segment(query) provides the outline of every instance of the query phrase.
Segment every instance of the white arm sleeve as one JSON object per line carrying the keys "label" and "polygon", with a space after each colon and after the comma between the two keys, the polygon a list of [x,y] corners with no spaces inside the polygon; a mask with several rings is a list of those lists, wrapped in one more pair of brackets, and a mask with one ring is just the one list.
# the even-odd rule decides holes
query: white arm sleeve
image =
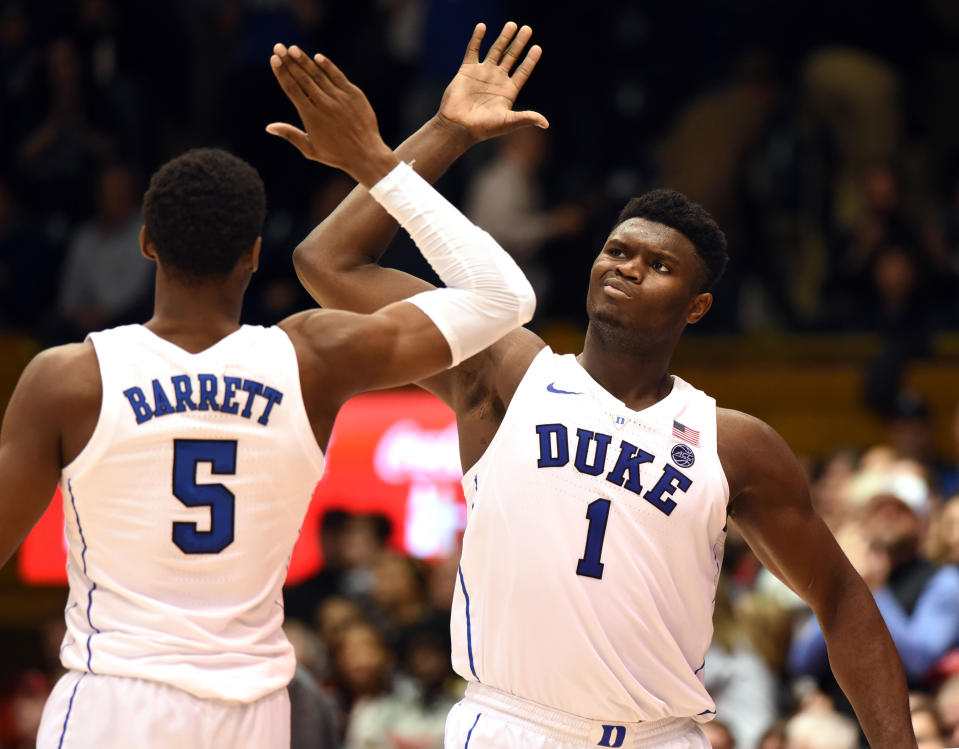
{"label": "white arm sleeve", "polygon": [[527,279],[513,260],[490,235],[471,222],[407,164],[401,163],[370,189],[370,193],[410,235],[423,255],[447,287],[415,295],[408,300],[429,316],[448,342],[454,366],[500,339],[505,334],[529,321],[535,308],[535,294]]}

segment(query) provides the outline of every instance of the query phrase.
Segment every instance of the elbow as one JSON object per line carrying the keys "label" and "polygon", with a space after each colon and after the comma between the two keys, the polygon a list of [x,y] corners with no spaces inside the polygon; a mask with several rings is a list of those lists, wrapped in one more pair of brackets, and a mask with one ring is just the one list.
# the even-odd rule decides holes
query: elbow
{"label": "elbow", "polygon": [[298,276],[302,279],[304,275],[313,268],[313,263],[310,262],[309,256],[303,244],[299,244],[295,248],[292,256],[294,268]]}
{"label": "elbow", "polygon": [[517,296],[518,310],[518,325],[524,325],[532,319],[535,312],[537,302],[535,292],[529,281],[524,279],[525,283],[523,288],[518,290]]}
{"label": "elbow", "polygon": [[300,283],[315,300],[320,301],[320,296],[325,286],[327,286],[330,268],[329,264],[317,262],[314,252],[309,252],[304,244],[300,244],[293,250],[293,264],[296,275]]}

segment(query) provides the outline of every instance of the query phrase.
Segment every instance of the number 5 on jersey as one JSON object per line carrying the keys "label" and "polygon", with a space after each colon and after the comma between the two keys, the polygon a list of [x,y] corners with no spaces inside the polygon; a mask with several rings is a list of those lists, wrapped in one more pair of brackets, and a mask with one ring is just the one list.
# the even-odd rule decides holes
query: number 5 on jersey
{"label": "number 5 on jersey", "polygon": [[186,554],[219,553],[234,541],[235,503],[234,494],[222,484],[196,484],[197,465],[202,462],[211,464],[211,473],[215,475],[236,475],[237,442],[233,440],[203,440],[175,439],[174,444],[173,477],[173,495],[187,507],[210,507],[210,523],[208,531],[199,531],[195,522],[173,522],[172,541]]}

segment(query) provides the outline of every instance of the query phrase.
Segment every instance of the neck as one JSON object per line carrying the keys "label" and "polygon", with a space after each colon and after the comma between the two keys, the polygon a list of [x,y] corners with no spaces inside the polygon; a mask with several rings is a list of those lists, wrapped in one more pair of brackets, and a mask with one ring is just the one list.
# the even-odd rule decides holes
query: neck
{"label": "neck", "polygon": [[145,326],[158,335],[192,352],[202,350],[238,329],[243,297],[250,275],[235,272],[225,279],[194,284],[187,284],[170,277],[158,266],[156,277],[156,288],[154,314]]}
{"label": "neck", "polygon": [[635,335],[623,329],[593,320],[588,325],[583,352],[576,358],[582,367],[605,389],[633,410],[640,410],[657,402],[669,394],[672,388],[672,377],[667,373],[672,354],[678,341],[658,341],[647,345],[637,341]]}

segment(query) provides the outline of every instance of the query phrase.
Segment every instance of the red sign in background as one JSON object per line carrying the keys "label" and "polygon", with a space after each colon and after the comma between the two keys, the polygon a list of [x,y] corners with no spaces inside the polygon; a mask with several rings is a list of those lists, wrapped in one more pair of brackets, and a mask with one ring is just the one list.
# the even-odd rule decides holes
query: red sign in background
{"label": "red sign in background", "polygon": [[[327,452],[326,470],[316,489],[291,560],[287,583],[297,583],[317,571],[322,563],[318,539],[319,520],[327,509],[342,509],[358,514],[376,512],[387,516],[393,524],[392,544],[418,557],[440,557],[454,551],[465,523],[465,505],[460,484],[461,473],[454,413],[435,397],[420,390],[368,394],[352,399],[340,410]],[[59,490],[49,508],[24,542],[17,559],[20,578],[28,584],[66,585],[62,500]]]}

